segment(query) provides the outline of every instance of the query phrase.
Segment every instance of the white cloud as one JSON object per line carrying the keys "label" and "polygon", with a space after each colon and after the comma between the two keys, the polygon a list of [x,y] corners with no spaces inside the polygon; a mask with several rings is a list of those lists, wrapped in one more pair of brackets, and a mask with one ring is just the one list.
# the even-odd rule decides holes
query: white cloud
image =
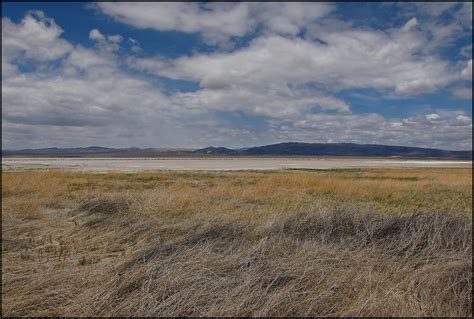
{"label": "white cloud", "polygon": [[93,40],[99,41],[100,40],[105,40],[105,36],[97,29],[92,29],[89,34],[89,38]]}
{"label": "white cloud", "polygon": [[464,27],[472,29],[472,2],[462,2],[464,3],[456,2],[405,2],[403,3],[398,3],[399,8],[408,15],[415,13],[420,16],[425,20],[429,19],[433,21],[442,18],[442,16],[447,16],[453,18],[458,23],[462,24]]}
{"label": "white cloud", "polygon": [[110,3],[102,2],[97,4],[101,11],[119,21],[140,28],[149,28],[162,31],[175,30],[190,33],[201,33],[206,41],[210,43],[226,42],[232,37],[240,37],[254,31],[260,25],[266,30],[277,33],[295,35],[308,24],[327,15],[334,9],[333,5],[325,3],[208,3],[204,4],[194,3]]}
{"label": "white cloud", "polygon": [[116,51],[119,49],[119,44],[123,39],[124,38],[120,35],[114,35],[106,36],[103,34],[97,29],[92,29],[89,34],[89,38],[92,40],[96,41],[98,48],[102,50],[111,52]]}
{"label": "white cloud", "polygon": [[426,115],[426,119],[430,121],[432,121],[440,119],[440,116],[438,114],[434,113],[432,114],[430,114]]}
{"label": "white cloud", "polygon": [[278,83],[282,86],[290,85],[304,85],[308,83],[316,83],[331,91],[338,91],[343,89],[360,88],[391,89],[400,94],[412,94],[434,91],[460,78],[449,62],[434,56],[420,56],[420,52],[427,40],[415,32],[402,32],[393,29],[390,33],[372,30],[329,30],[323,29],[313,35],[325,43],[309,41],[299,38],[290,39],[282,36],[268,36],[255,39],[248,46],[230,53],[221,53],[201,54],[169,60],[160,57],[130,60],[130,66],[162,76],[199,82],[202,88],[207,89],[228,88],[232,87],[253,88],[264,87],[268,83]]}
{"label": "white cloud", "polygon": [[451,90],[452,95],[456,98],[461,99],[472,99],[472,86],[471,88],[465,87],[459,87]]}
{"label": "white cloud", "polygon": [[418,12],[423,13],[423,14],[435,17],[439,17],[440,16],[444,13],[453,9],[454,6],[456,6],[456,3],[452,2],[445,2],[447,3],[439,2],[421,2],[419,3],[414,3],[414,4],[417,8]]}
{"label": "white cloud", "polygon": [[460,49],[460,55],[468,58],[472,57],[472,43],[470,44],[465,46]]}
{"label": "white cloud", "polygon": [[45,17],[43,12],[39,11],[29,11],[18,25],[14,23],[8,18],[2,17],[2,60],[9,62],[21,55],[26,58],[44,62],[54,60],[64,56],[72,50],[72,45],[59,37],[64,32],[53,20]]}
{"label": "white cloud", "polygon": [[471,29],[472,31],[472,18],[473,14],[472,9],[472,2],[464,2],[461,7],[455,14],[456,19],[465,27]]}
{"label": "white cloud", "polygon": [[139,46],[139,42],[135,39],[131,38],[128,38],[128,40],[131,45],[131,51],[135,53],[141,52],[142,50],[143,49]]}
{"label": "white cloud", "polygon": [[395,120],[388,120],[375,113],[337,115],[319,114],[307,115],[305,119],[296,123],[295,129],[282,132],[287,139],[291,140],[297,137],[301,140],[326,142],[326,136],[330,136],[332,142],[376,143],[381,144],[429,147],[438,147],[448,149],[472,149],[472,119],[465,115],[455,111],[444,111],[443,117],[432,114],[412,116],[401,121]]}
{"label": "white cloud", "polygon": [[95,50],[85,48],[81,46],[77,46],[70,54],[65,61],[65,70],[69,67],[74,67],[81,71],[96,71],[101,68],[108,68],[114,66],[114,56],[95,51]]}
{"label": "white cloud", "polygon": [[297,34],[311,24],[326,16],[333,11],[335,7],[326,3],[296,3],[265,3],[255,4],[251,11],[255,12],[257,23],[259,22],[263,24],[264,28],[270,32],[286,35],[295,35]]}
{"label": "white cloud", "polygon": [[471,80],[472,82],[472,59],[468,61],[466,67],[462,70],[461,74],[464,79],[467,80]]}
{"label": "white cloud", "polygon": [[[205,146],[210,144],[243,146],[293,140],[300,141],[383,143],[451,148],[472,148],[472,119],[462,112],[436,110],[437,119],[434,114],[422,114],[405,119],[388,119],[376,113],[352,114],[349,103],[335,95],[343,89],[370,88],[378,90],[392,90],[402,94],[433,91],[461,78],[461,67],[422,52],[428,40],[417,28],[384,30],[350,29],[344,24],[337,30],[324,27],[309,30],[307,39],[295,38],[293,33],[305,27],[300,21],[306,13],[308,21],[324,15],[323,11],[308,12],[296,8],[294,12],[281,13],[288,22],[272,26],[272,17],[257,19],[267,30],[246,47],[227,53],[198,54],[174,59],[159,57],[144,59],[128,58],[128,65],[140,70],[174,79],[199,82],[200,88],[194,92],[168,92],[138,75],[130,75],[119,65],[126,57],[117,45],[139,46],[135,39],[124,43],[121,35],[107,35],[94,28],[88,36],[97,43],[92,47],[75,46],[61,38],[62,29],[41,13],[29,14],[17,25],[7,18],[2,18],[2,54],[9,59],[2,59],[2,138],[4,148],[101,145],[114,146]],[[243,114],[259,121],[258,127],[252,127],[251,121],[244,127],[236,121],[222,118],[222,114]],[[224,14],[225,5],[234,10],[244,10],[246,4],[206,4],[212,11],[203,14]],[[207,36],[218,38],[240,33],[238,27],[230,28],[221,33],[206,25]],[[16,68],[25,58],[35,60],[38,71],[22,73]],[[42,68],[50,61],[57,61],[52,68]],[[286,36],[271,34],[277,32]]]}
{"label": "white cloud", "polygon": [[107,37],[108,41],[109,41],[113,43],[120,43],[123,39],[124,38],[120,35],[112,35]]}
{"label": "white cloud", "polygon": [[461,37],[472,37],[472,3],[446,2],[404,2],[397,4],[399,10],[395,11],[395,14],[406,18],[416,16],[417,20],[416,28],[429,37],[429,42],[427,42],[423,50],[430,53],[436,54],[439,49],[449,47],[455,45],[457,39]]}
{"label": "white cloud", "polygon": [[[39,61],[36,65],[39,69],[35,72],[21,73],[15,68],[12,73],[2,69],[2,140],[5,148],[82,145],[123,143],[123,137],[128,136],[126,140],[134,145],[148,145],[155,139],[164,146],[166,143],[186,145],[186,135],[193,136],[176,121],[182,111],[172,103],[166,94],[146,81],[131,76],[119,70],[114,53],[100,48],[86,48],[80,45],[76,46],[59,37],[62,31],[52,19],[47,19],[43,15],[29,13],[18,25],[5,18],[3,20],[2,49],[8,53],[10,63],[5,63],[6,59],[2,59],[3,65],[15,67],[22,62],[21,58],[24,54]],[[99,41],[120,42],[122,38],[117,36],[107,37],[97,30],[90,33],[91,38]],[[41,70],[42,62],[58,60],[57,67]],[[55,54],[50,53],[42,54],[49,46]]]}
{"label": "white cloud", "polygon": [[411,18],[401,29],[404,32],[409,31],[413,28],[418,24],[416,17]]}
{"label": "white cloud", "polygon": [[[71,55],[73,61],[76,53],[80,57],[81,67],[86,68],[85,73],[75,74],[52,74],[46,77],[34,74],[25,74],[3,79],[2,86],[2,123],[5,147],[28,147],[76,145],[135,145],[139,146],[160,145],[177,145],[190,143],[185,140],[193,135],[181,120],[181,115],[186,113],[186,109],[173,104],[167,95],[144,80],[132,77],[113,67],[103,68],[101,73],[96,72],[98,60],[85,49],[77,49]],[[73,62],[67,61],[66,66]]]}
{"label": "white cloud", "polygon": [[335,110],[341,112],[349,112],[349,106],[342,100],[332,97],[326,96],[316,91],[312,92],[308,90],[292,90],[287,87],[273,85],[269,85],[265,88],[259,87],[255,89],[238,87],[234,88],[218,89],[206,89],[195,92],[179,93],[172,97],[173,101],[185,107],[198,111],[214,110],[229,111],[242,111],[250,115],[254,115],[285,119],[296,119],[309,110],[314,107],[320,110]]}
{"label": "white cloud", "polygon": [[467,116],[463,115],[459,115],[457,116],[456,117],[456,124],[462,126],[467,126],[471,125],[472,128],[472,119]]}

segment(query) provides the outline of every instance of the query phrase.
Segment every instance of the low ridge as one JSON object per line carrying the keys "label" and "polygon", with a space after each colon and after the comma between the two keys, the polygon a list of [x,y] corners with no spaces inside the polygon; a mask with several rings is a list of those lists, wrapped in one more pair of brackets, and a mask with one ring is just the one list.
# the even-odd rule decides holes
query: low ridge
{"label": "low ridge", "polygon": [[117,156],[187,156],[198,155],[237,156],[337,156],[375,157],[431,158],[440,159],[455,159],[472,160],[472,151],[453,151],[429,148],[367,144],[341,143],[307,143],[289,142],[276,144],[238,149],[232,149],[224,147],[208,147],[200,149],[185,149],[133,148],[110,148],[95,146],[83,148],[51,148],[35,149],[13,150],[2,150],[2,156]]}

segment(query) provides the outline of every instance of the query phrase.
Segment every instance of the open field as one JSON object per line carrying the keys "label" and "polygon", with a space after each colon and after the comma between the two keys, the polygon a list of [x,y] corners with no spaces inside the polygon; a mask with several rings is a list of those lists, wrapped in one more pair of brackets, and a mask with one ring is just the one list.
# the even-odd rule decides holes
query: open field
{"label": "open field", "polygon": [[96,172],[118,171],[133,172],[147,170],[249,170],[301,169],[329,169],[352,168],[421,168],[425,167],[436,168],[472,168],[472,161],[448,160],[417,160],[395,159],[365,158],[340,158],[292,157],[288,158],[282,157],[275,157],[271,158],[265,157],[260,158],[256,157],[225,157],[187,158],[183,157],[177,158],[66,158],[44,157],[40,158],[28,157],[18,158],[6,157],[2,159],[2,171],[21,171],[35,169],[62,169],[75,171]]}
{"label": "open field", "polygon": [[59,171],[2,172],[2,315],[7,316],[177,316],[182,315],[237,316],[470,316],[472,284],[472,168],[382,169],[301,170],[238,172],[118,172],[102,173]]}

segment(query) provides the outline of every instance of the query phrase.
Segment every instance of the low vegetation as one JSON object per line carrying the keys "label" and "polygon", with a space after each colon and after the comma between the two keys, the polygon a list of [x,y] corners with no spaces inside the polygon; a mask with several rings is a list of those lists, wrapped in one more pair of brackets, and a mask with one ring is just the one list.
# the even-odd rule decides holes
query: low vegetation
{"label": "low vegetation", "polygon": [[2,315],[11,316],[350,316],[470,316],[472,285],[472,169],[371,169],[367,170],[296,170],[264,172],[160,172],[91,174],[54,171],[2,172]]}

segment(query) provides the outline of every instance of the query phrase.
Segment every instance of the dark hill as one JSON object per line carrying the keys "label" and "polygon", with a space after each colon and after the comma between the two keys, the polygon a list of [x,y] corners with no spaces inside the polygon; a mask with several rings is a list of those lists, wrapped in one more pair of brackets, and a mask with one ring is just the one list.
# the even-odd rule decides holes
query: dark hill
{"label": "dark hill", "polygon": [[293,142],[291,143],[284,143],[233,150],[221,147],[210,147],[193,151],[193,153],[198,154],[231,155],[270,156],[345,156],[368,157],[394,157],[417,158],[469,159],[472,159],[472,151],[450,151],[438,149],[411,147],[368,144],[338,143],[299,143]]}
{"label": "dark hill", "polygon": [[200,154],[219,155],[237,155],[240,153],[236,150],[235,150],[223,147],[209,147],[205,148],[196,150],[193,151],[194,154]]}
{"label": "dark hill", "polygon": [[472,159],[472,151],[449,151],[438,149],[398,146],[393,146],[369,144],[335,143],[283,143],[257,147],[252,147],[241,151],[240,154],[249,155],[290,155],[313,156],[356,156],[397,157],[428,158],[442,158],[465,159]]}
{"label": "dark hill", "polygon": [[43,156],[76,157],[92,156],[103,157],[136,157],[183,156],[201,156],[205,155],[230,156],[339,156],[366,157],[391,157],[414,158],[455,159],[459,159],[468,160],[472,159],[472,151],[450,151],[438,149],[398,146],[367,144],[337,143],[297,143],[293,142],[238,149],[231,149],[223,147],[209,147],[195,150],[185,149],[128,148],[109,148],[96,146],[81,148],[52,148],[36,149],[14,150],[2,150],[2,156]]}

